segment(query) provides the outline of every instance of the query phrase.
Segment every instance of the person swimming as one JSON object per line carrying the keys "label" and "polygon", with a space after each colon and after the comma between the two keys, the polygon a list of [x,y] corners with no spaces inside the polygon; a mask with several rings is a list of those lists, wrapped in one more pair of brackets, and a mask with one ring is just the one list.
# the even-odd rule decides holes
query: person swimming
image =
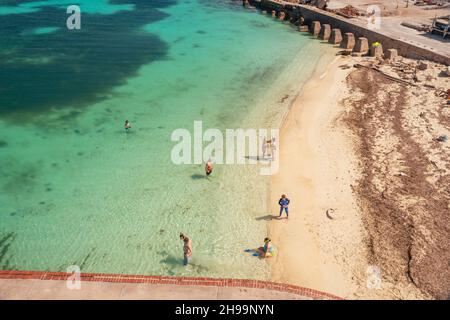
{"label": "person swimming", "polygon": [[127,120],[126,119],[124,126],[127,133],[130,128],[131,130],[131,125],[129,121]]}
{"label": "person swimming", "polygon": [[211,160],[210,159],[206,162],[205,169],[206,175],[208,175],[208,176],[212,173],[213,169],[213,164]]}

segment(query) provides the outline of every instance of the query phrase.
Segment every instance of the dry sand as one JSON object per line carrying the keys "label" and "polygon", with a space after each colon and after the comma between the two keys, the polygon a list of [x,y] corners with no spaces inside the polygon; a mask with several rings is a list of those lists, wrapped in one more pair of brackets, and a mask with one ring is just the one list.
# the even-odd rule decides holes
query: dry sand
{"label": "dry sand", "polygon": [[[450,135],[449,114],[441,112],[443,98],[437,96],[438,89],[426,88],[419,82],[420,89],[387,79],[383,74],[367,68],[354,69],[353,65],[369,59],[339,56],[330,64],[323,62],[312,79],[305,85],[300,96],[296,99],[281,130],[280,147],[280,171],[272,179],[271,189],[272,213],[277,217],[279,196],[285,192],[291,200],[289,220],[274,218],[269,224],[269,233],[279,250],[277,258],[272,262],[273,280],[314,288],[346,298],[368,299],[416,299],[447,298],[449,287],[449,256],[448,243],[449,235],[448,206],[450,195],[445,186],[448,181],[450,166],[448,160],[450,142],[439,143],[431,139],[439,133]],[[436,69],[416,73],[412,78],[422,82],[426,72],[435,75],[439,66],[435,65]],[[381,283],[371,282],[374,267],[381,270]],[[382,71],[395,73],[395,67],[382,65]],[[446,86],[448,80],[435,77],[436,83]]]}

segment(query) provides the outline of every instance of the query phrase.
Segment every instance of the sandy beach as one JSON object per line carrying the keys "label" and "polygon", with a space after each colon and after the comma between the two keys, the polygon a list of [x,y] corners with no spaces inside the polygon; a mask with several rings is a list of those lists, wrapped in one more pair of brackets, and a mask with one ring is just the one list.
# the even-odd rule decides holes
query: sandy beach
{"label": "sandy beach", "polygon": [[[318,288],[347,298],[356,289],[353,283],[344,275],[346,271],[336,259],[354,259],[353,265],[362,265],[363,248],[359,245],[362,241],[361,221],[350,185],[357,173],[352,156],[351,145],[343,133],[332,129],[332,122],[339,112],[337,108],[337,101],[345,89],[344,81],[349,71],[338,68],[344,62],[338,56],[329,66],[319,65],[314,76],[305,86],[293,106],[281,130],[280,147],[280,171],[272,178],[271,191],[274,214],[278,211],[278,198],[284,192],[291,200],[291,216],[289,220],[275,220],[270,223],[270,233],[274,242],[281,248],[273,269],[273,280],[292,283],[301,283],[307,287]],[[327,219],[326,210],[334,209],[333,220]],[[333,249],[333,244],[339,244],[339,250]],[[329,239],[325,244],[324,239]]]}
{"label": "sandy beach", "polygon": [[[272,279],[322,290],[349,299],[416,299],[443,298],[448,287],[448,265],[448,208],[444,208],[450,196],[445,191],[444,180],[448,178],[448,145],[436,143],[432,138],[438,134],[449,134],[448,116],[440,112],[444,98],[436,96],[440,86],[448,86],[448,78],[436,77],[440,66],[430,63],[427,72],[434,75],[435,88],[425,87],[419,83],[422,100],[413,94],[418,88],[387,79],[384,75],[369,68],[354,68],[355,63],[370,66],[374,63],[371,59],[337,55],[331,64],[324,61],[318,67],[315,75],[305,86],[293,105],[281,129],[279,173],[272,178],[271,189],[272,212],[274,216],[268,228],[273,241],[281,250],[272,264]],[[431,159],[422,170],[427,170],[427,176],[419,174],[406,163],[413,153]],[[275,218],[278,214],[278,199],[284,192],[291,200],[289,220]],[[396,68],[383,62],[379,67],[388,74]],[[371,282],[377,269],[381,274],[381,283]],[[416,70],[416,82],[427,75]],[[399,181],[403,175],[413,176],[409,182]],[[404,60],[404,66],[410,64],[416,66],[418,61]],[[421,187],[408,190],[407,183]],[[391,110],[380,107],[390,105],[389,101],[393,101]],[[396,100],[399,95],[405,98],[402,102]],[[433,201],[426,198],[435,192]],[[397,117],[391,116],[393,112],[402,113]],[[430,118],[421,123],[421,117]],[[433,168],[433,161],[439,169]]]}

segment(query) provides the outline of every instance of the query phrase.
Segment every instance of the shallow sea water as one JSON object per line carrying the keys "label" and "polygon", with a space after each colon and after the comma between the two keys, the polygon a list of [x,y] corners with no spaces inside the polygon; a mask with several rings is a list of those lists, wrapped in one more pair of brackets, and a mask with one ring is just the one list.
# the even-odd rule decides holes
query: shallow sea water
{"label": "shallow sea water", "polygon": [[[69,265],[79,265],[84,272],[253,278],[266,279],[271,275],[268,264],[243,251],[261,245],[267,231],[264,216],[268,215],[269,177],[260,175],[256,165],[217,165],[212,176],[205,179],[203,165],[174,165],[170,157],[172,148],[171,133],[179,127],[192,131],[194,121],[201,120],[205,128],[278,128],[290,104],[326,50],[323,44],[297,32],[293,27],[264,15],[243,10],[238,2],[193,0],[189,1],[78,1],[82,11],[82,30],[69,32],[65,26],[67,0],[20,2],[0,0],[0,269],[65,271]],[[188,234],[193,240],[194,259],[190,266],[182,267],[182,244],[178,237],[180,231]],[[133,127],[130,133],[124,133],[123,121],[129,119]]]}

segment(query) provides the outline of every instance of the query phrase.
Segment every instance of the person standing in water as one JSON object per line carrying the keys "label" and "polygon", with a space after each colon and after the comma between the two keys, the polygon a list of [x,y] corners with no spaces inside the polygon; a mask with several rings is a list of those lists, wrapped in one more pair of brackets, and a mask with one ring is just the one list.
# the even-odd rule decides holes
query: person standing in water
{"label": "person standing in water", "polygon": [[272,160],[274,159],[274,155],[273,153],[276,147],[275,146],[275,138],[270,139],[265,137],[264,138],[262,147],[263,155],[264,160],[266,157],[266,153]]}
{"label": "person standing in water", "polygon": [[276,141],[274,136],[272,139],[271,147],[272,159],[274,162],[276,159],[275,155],[276,151],[275,153],[277,147],[276,146]]}
{"label": "person standing in water", "polygon": [[127,119],[125,122],[124,128],[125,127],[126,132],[130,131],[128,130],[131,129],[131,125],[129,121]]}
{"label": "person standing in water", "polygon": [[180,238],[184,243],[183,250],[184,254],[184,258],[183,265],[188,265],[192,257],[192,241],[186,236],[182,233],[180,234]]}
{"label": "person standing in water", "polygon": [[282,215],[283,209],[285,210],[287,218],[288,220],[288,206],[290,202],[290,200],[285,196],[287,195],[283,194],[280,199],[279,201],[280,209],[279,217],[283,216]]}
{"label": "person standing in water", "polygon": [[208,176],[212,173],[213,169],[213,164],[211,160],[210,159],[206,162],[205,169],[206,175]]}

